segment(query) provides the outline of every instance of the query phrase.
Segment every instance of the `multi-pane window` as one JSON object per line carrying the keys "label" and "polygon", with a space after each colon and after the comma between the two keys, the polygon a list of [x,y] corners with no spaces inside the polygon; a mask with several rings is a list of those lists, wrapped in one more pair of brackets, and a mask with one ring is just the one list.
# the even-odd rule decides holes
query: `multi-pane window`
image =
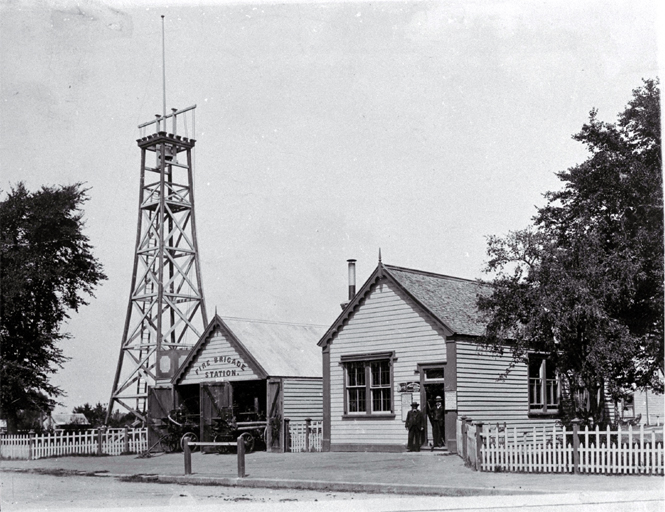
{"label": "multi-pane window", "polygon": [[371,377],[370,388],[372,399],[372,412],[391,412],[391,391],[392,389],[390,381],[390,362],[385,361],[375,361],[370,363],[370,373]]}
{"label": "multi-pane window", "polygon": [[366,412],[366,392],[365,363],[359,362],[356,362],[347,364],[347,396],[348,412],[351,413]]}
{"label": "multi-pane window", "polygon": [[358,414],[384,414],[393,412],[392,393],[391,359],[382,354],[384,358],[380,359],[358,360],[345,361],[343,357],[342,363],[345,371],[345,413],[353,415]]}
{"label": "multi-pane window", "polygon": [[530,355],[528,368],[529,388],[529,412],[533,414],[543,413],[546,414],[554,414],[558,412],[559,400],[559,383],[555,368],[552,362],[543,356],[535,355]]}

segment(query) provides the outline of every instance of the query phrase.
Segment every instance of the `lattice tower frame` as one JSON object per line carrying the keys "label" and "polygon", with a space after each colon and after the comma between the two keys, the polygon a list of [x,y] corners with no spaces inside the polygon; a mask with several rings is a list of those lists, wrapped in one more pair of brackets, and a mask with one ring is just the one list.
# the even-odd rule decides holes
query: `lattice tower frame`
{"label": "lattice tower frame", "polygon": [[[177,365],[200,337],[208,322],[204,299],[196,228],[193,177],[193,151],[197,140],[177,135],[177,116],[191,111],[192,125],[195,105],[165,116],[157,116],[157,120],[138,126],[142,129],[154,122],[157,132],[137,140],[141,153],[141,166],[139,200],[139,214],[130,295],[123,332],[120,352],[107,414],[107,423],[116,405],[121,406],[144,422],[148,421],[148,389],[161,379],[163,386]],[[172,133],[165,132],[167,118],[172,118]],[[154,166],[147,161],[154,152]]]}

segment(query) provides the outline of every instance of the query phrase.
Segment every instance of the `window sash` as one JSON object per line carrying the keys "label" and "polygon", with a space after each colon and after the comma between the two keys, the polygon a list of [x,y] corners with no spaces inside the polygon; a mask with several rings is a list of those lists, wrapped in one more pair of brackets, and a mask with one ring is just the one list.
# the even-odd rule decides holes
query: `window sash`
{"label": "window sash", "polygon": [[349,356],[341,360],[345,373],[345,414],[358,415],[384,414],[393,412],[392,382],[392,359],[385,358],[386,354],[381,354],[385,359],[380,360],[373,358],[362,361],[358,360],[357,356]]}
{"label": "window sash", "polygon": [[528,363],[529,403],[529,409],[532,413],[537,412],[553,414],[558,412],[559,400],[560,393],[559,380],[551,363],[545,357],[534,359],[538,356],[534,356]]}

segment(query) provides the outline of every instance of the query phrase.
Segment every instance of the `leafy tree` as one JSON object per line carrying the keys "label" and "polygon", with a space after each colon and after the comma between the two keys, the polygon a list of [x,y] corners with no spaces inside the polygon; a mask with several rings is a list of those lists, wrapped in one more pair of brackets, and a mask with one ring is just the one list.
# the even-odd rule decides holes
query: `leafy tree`
{"label": "leafy tree", "polygon": [[[634,90],[632,99],[614,124],[598,121],[596,109],[591,111],[589,122],[572,138],[585,144],[591,155],[582,163],[556,175],[564,182],[561,190],[546,193],[547,205],[537,211],[533,225],[524,230],[509,233],[506,237],[489,237],[485,272],[494,274],[489,294],[478,298],[478,305],[488,322],[484,341],[498,352],[510,347],[514,362],[523,361],[530,350],[549,353],[563,380],[566,393],[564,421],[573,417],[591,418],[595,424],[606,424],[604,390],[608,388],[616,399],[630,387],[649,388],[663,392],[663,205],[659,89],[658,80],[645,80],[642,86]],[[575,400],[583,391],[588,393],[588,405]]]}
{"label": "leafy tree", "polygon": [[50,412],[63,391],[49,382],[49,376],[57,371],[66,360],[57,342],[70,338],[69,334],[60,331],[61,325],[69,316],[70,311],[78,311],[79,307],[86,304],[85,296],[93,296],[94,287],[105,279],[101,264],[93,256],[88,237],[83,234],[84,225],[82,207],[88,198],[81,183],[68,186],[44,187],[36,192],[30,192],[19,182],[0,203],[0,415],[7,419],[9,433],[16,431],[18,418],[26,411]]}
{"label": "leafy tree", "polygon": [[104,405],[99,402],[93,406],[91,404],[87,403],[81,406],[76,406],[72,412],[84,414],[90,424],[93,428],[97,428],[101,426],[108,426],[114,428],[124,427],[126,425],[131,425],[136,418],[132,412],[123,414],[116,410],[109,418],[108,425],[106,419],[108,406],[105,403]]}

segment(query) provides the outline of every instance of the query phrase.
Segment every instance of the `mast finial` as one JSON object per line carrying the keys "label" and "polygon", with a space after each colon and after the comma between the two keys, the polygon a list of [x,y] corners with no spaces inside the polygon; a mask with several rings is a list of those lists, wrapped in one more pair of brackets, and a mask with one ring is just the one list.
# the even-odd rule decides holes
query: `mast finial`
{"label": "mast finial", "polygon": [[379,246],[378,262],[380,265],[382,262],[381,248]]}

